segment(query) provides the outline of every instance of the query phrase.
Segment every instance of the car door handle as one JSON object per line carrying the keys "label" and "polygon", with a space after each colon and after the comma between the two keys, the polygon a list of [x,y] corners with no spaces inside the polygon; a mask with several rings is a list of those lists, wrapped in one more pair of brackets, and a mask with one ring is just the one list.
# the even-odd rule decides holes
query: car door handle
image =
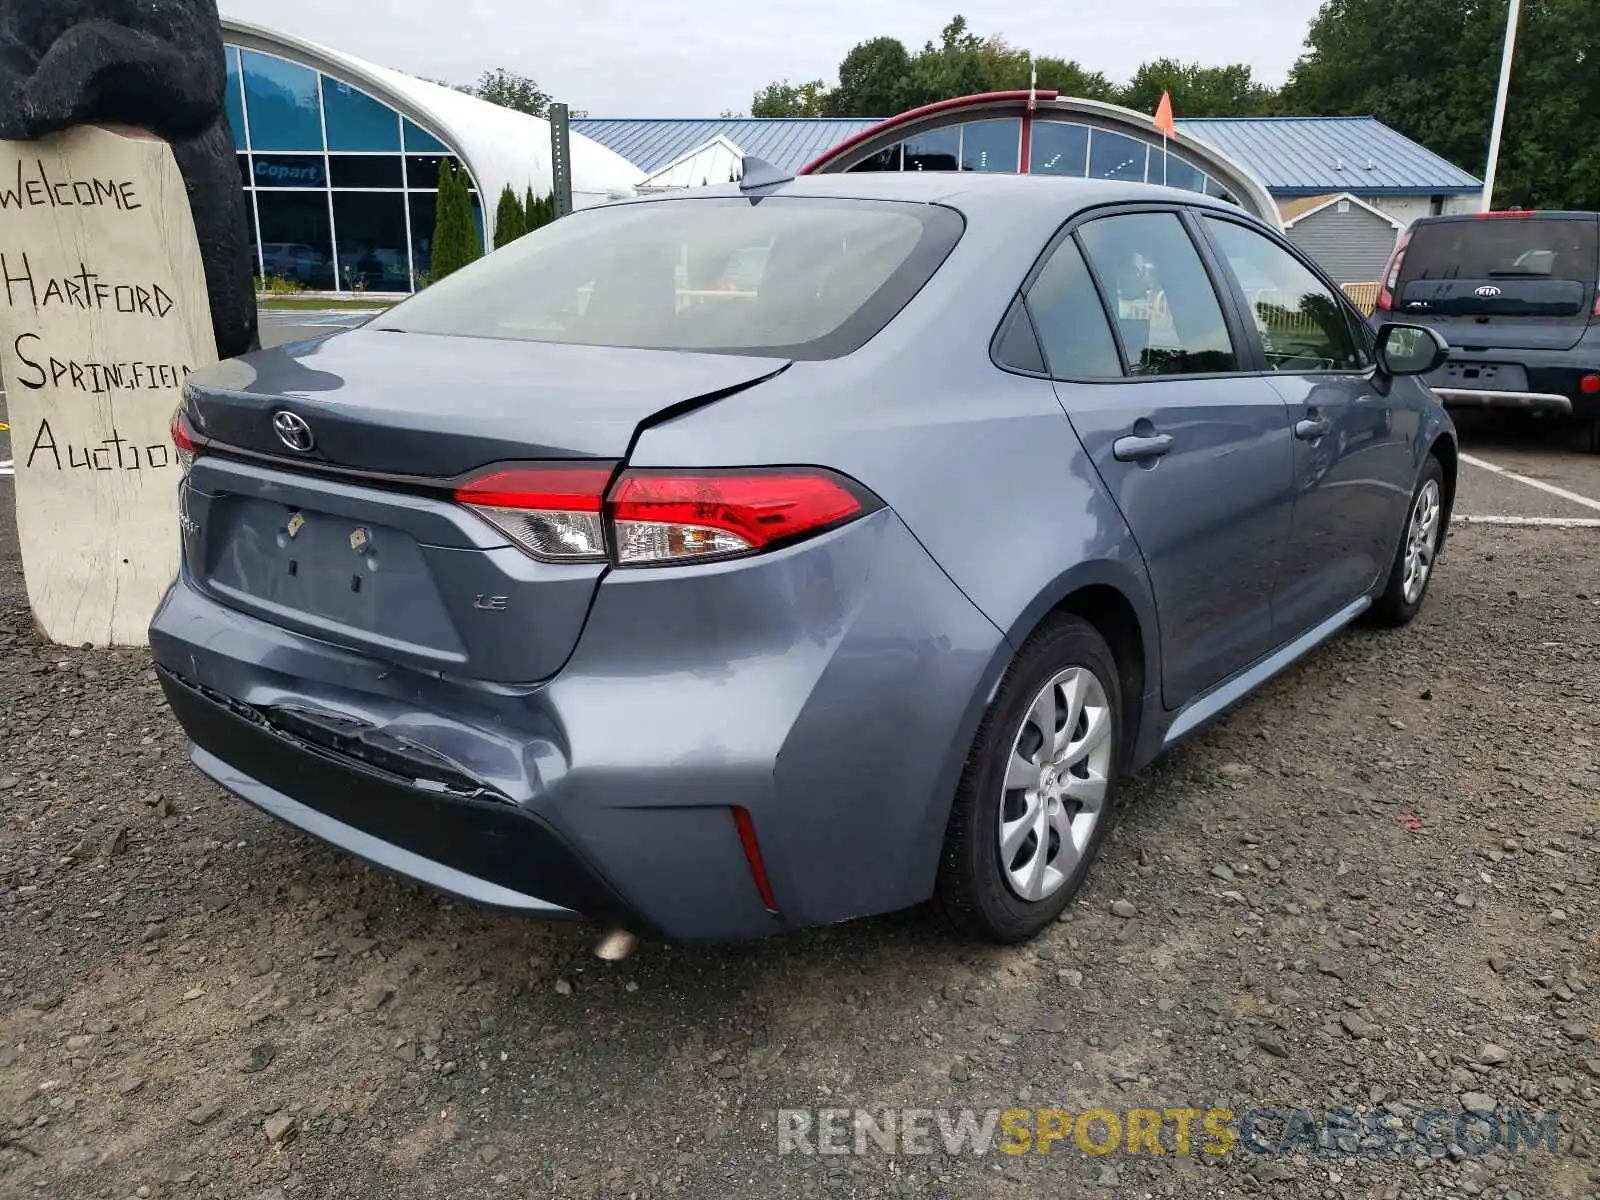
{"label": "car door handle", "polygon": [[1317,419],[1304,419],[1295,424],[1294,430],[1295,436],[1302,440],[1313,440],[1323,437],[1331,431],[1332,423],[1329,418],[1319,418]]}
{"label": "car door handle", "polygon": [[1171,435],[1159,434],[1158,435],[1140,436],[1131,435],[1118,438],[1113,444],[1113,454],[1118,461],[1129,462],[1151,460],[1165,455],[1173,448],[1174,440]]}

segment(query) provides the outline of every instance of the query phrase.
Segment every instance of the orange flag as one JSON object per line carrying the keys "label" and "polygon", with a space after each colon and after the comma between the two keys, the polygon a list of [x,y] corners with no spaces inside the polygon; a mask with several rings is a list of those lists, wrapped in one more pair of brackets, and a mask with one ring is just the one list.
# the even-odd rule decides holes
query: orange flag
{"label": "orange flag", "polygon": [[1164,90],[1154,118],[1155,125],[1166,137],[1173,138],[1177,136],[1170,93]]}

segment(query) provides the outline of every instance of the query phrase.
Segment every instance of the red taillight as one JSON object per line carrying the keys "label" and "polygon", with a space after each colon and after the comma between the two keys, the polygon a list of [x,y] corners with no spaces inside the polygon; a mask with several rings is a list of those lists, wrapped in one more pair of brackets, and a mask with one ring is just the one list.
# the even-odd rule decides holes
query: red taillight
{"label": "red taillight", "polygon": [[1536,210],[1497,210],[1477,213],[1474,215],[1480,219],[1509,218],[1522,218],[1534,216]]}
{"label": "red taillight", "polygon": [[616,467],[611,463],[498,468],[456,489],[455,499],[478,513],[537,559],[561,562],[604,561],[606,554],[601,508],[605,490]]}
{"label": "red taillight", "polygon": [[615,552],[619,565],[635,565],[748,553],[810,534],[860,514],[864,507],[858,495],[829,473],[799,469],[765,471],[684,473],[626,472],[617,483],[606,506],[615,531]]}
{"label": "red taillight", "polygon": [[1376,309],[1390,312],[1393,308],[1394,298],[1393,293],[1396,288],[1406,252],[1413,233],[1408,229],[1401,234],[1388,263],[1376,303]]}
{"label": "red taillight", "polygon": [[455,500],[473,509],[537,559],[559,562],[613,562],[620,566],[645,566],[753,554],[821,531],[867,512],[871,501],[847,481],[825,470],[808,468],[686,471],[625,471],[608,490],[615,463],[496,468],[455,489]]}
{"label": "red taillight", "polygon": [[1580,381],[1580,390],[1585,394],[1593,395],[1600,394],[1600,374],[1591,374],[1583,377]]}
{"label": "red taillight", "polygon": [[174,411],[170,424],[170,433],[180,467],[186,475],[199,451],[180,408]]}

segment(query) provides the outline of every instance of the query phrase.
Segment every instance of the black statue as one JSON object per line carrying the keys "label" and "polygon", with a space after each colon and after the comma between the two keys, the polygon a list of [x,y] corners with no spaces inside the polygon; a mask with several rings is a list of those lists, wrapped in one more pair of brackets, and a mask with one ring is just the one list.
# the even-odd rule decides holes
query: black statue
{"label": "black statue", "polygon": [[170,143],[187,188],[204,269],[218,352],[225,359],[257,347],[257,317],[246,210],[224,99],[226,72],[217,0],[0,0],[0,139],[31,139],[79,125],[118,124],[144,129]]}

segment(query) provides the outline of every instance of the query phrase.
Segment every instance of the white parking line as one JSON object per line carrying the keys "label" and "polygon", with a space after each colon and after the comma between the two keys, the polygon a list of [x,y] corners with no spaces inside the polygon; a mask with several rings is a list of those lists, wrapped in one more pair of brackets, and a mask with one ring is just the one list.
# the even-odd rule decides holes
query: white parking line
{"label": "white parking line", "polygon": [[1581,518],[1522,516],[1477,515],[1452,516],[1452,523],[1516,527],[1591,528],[1600,529],[1600,518]]}
{"label": "white parking line", "polygon": [[1547,483],[1520,475],[1494,463],[1465,454],[1459,454],[1459,461],[1484,469],[1587,508],[1600,511],[1600,501]]}
{"label": "white parking line", "polygon": [[7,476],[14,475],[14,464],[12,460],[0,461],[0,476]]}

